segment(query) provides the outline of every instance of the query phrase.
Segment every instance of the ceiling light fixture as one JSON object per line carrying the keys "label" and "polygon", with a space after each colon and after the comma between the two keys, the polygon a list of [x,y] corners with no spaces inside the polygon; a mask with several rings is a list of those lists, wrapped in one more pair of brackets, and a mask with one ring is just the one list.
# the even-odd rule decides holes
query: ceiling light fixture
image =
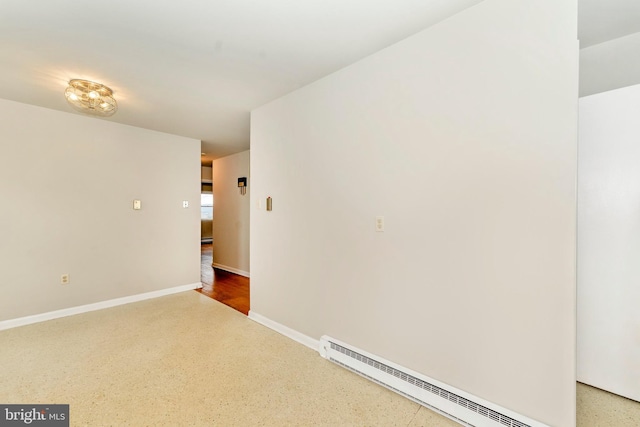
{"label": "ceiling light fixture", "polygon": [[78,111],[99,116],[112,116],[117,110],[117,103],[113,96],[112,90],[104,85],[86,80],[76,79],[69,81],[69,85],[65,91],[65,96],[70,105]]}

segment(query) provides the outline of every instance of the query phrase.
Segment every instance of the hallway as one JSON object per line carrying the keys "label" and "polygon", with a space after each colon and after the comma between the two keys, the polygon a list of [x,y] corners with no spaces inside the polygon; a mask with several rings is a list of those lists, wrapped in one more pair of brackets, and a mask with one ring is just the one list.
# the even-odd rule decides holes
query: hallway
{"label": "hallway", "polygon": [[202,288],[197,291],[228,306],[248,316],[250,305],[250,279],[246,277],[242,276],[212,267],[212,243],[201,244],[201,276]]}

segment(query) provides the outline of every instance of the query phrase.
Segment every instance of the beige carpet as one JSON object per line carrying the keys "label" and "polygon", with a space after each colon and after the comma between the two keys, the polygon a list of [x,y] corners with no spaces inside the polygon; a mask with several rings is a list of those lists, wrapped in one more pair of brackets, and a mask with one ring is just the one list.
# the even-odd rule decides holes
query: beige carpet
{"label": "beige carpet", "polygon": [[582,427],[640,427],[640,403],[619,396],[605,391],[582,384],[578,384],[577,393],[577,426]]}
{"label": "beige carpet", "polygon": [[[421,406],[322,359],[317,353],[254,322],[237,312],[196,292],[187,292],[174,295],[32,325],[0,332],[0,403],[69,403],[71,426],[314,426],[453,426],[457,424]],[[579,406],[585,413],[577,416],[583,426],[638,426],[627,422],[640,420],[640,413],[622,411],[628,418],[608,418],[620,408],[610,411],[589,404],[601,392],[582,385],[579,390]],[[629,401],[636,412],[640,404]]]}

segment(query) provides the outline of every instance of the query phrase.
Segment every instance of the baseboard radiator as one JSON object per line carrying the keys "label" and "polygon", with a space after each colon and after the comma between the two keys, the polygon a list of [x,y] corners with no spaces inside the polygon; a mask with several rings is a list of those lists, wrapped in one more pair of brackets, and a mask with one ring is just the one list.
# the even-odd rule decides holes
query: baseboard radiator
{"label": "baseboard radiator", "polygon": [[425,376],[326,336],[320,339],[320,351],[321,356],[331,361],[441,414],[465,426],[484,427],[545,427],[546,425],[484,400]]}

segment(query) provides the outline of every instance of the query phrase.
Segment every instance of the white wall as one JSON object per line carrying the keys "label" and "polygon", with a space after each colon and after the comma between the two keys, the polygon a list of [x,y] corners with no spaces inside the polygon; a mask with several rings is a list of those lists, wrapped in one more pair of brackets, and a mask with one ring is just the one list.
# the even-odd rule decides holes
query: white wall
{"label": "white wall", "polygon": [[[252,204],[251,233],[252,311],[316,339],[324,333],[527,416],[557,426],[575,426],[575,254],[577,79],[576,5],[574,1],[488,0],[359,62],[252,112],[251,143]],[[273,212],[257,209],[257,202],[273,196]],[[386,216],[386,232],[374,232],[375,216]]]}
{"label": "white wall", "polygon": [[[0,99],[0,139],[3,148],[0,157],[0,225],[0,321],[199,282],[199,141],[151,131],[83,116],[46,109]],[[59,282],[62,273],[70,274],[71,283],[63,286]],[[132,209],[133,199],[141,199],[142,209],[136,212]],[[182,209],[182,200],[189,200],[194,209]]]}
{"label": "white wall", "polygon": [[[250,271],[249,255],[251,183],[249,178],[250,170],[249,161],[250,157],[249,150],[213,161],[213,184],[214,206],[213,237],[213,262],[214,266],[243,275],[248,276]],[[247,193],[241,196],[237,180],[241,177],[247,177]]]}
{"label": "white wall", "polygon": [[640,111],[640,85],[629,87],[580,99],[580,120],[578,210],[578,380],[615,393],[640,401],[640,249],[640,123],[637,116]]}

